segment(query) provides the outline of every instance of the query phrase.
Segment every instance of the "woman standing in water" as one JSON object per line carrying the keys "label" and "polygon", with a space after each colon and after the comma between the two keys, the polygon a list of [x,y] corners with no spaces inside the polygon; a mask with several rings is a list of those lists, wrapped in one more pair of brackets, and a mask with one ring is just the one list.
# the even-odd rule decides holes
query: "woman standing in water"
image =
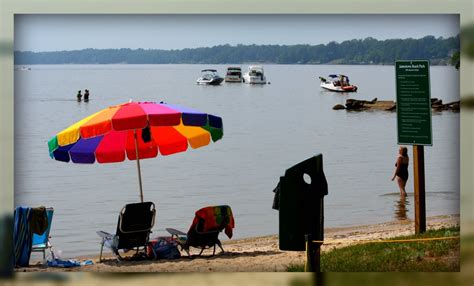
{"label": "woman standing in water", "polygon": [[397,158],[395,166],[396,168],[393,177],[391,178],[392,182],[395,178],[397,178],[397,182],[400,190],[400,195],[407,196],[405,189],[406,184],[408,179],[408,170],[409,162],[408,151],[407,147],[400,147],[399,150],[399,154]]}

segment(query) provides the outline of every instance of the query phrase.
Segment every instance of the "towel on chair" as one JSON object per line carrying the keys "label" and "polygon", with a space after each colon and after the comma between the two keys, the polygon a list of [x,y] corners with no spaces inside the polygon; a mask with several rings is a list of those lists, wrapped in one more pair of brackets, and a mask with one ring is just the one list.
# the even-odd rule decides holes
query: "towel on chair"
{"label": "towel on chair", "polygon": [[32,243],[32,235],[30,231],[29,221],[31,217],[31,208],[25,207],[16,207],[14,214],[14,253],[14,267],[22,267],[29,266],[29,261],[31,253]]}
{"label": "towel on chair", "polygon": [[216,230],[222,227],[224,227],[226,235],[231,239],[233,234],[233,229],[235,226],[233,215],[230,207],[225,205],[221,206],[206,207],[196,211],[195,215],[191,228],[195,227],[198,223],[199,219],[203,219],[204,223],[203,230],[204,232]]}
{"label": "towel on chair", "polygon": [[32,212],[31,219],[29,222],[30,226],[32,232],[38,235],[42,235],[48,228],[49,224],[48,222],[48,218],[46,208],[47,207],[41,206],[40,207],[32,208],[31,211]]}
{"label": "towel on chair", "polygon": [[32,240],[33,232],[40,235],[44,233],[48,226],[48,222],[46,208],[42,206],[42,207],[33,208],[29,207],[22,207],[20,206],[15,208],[14,215],[14,231],[13,235],[14,243],[14,263],[15,267],[28,267],[32,248]]}

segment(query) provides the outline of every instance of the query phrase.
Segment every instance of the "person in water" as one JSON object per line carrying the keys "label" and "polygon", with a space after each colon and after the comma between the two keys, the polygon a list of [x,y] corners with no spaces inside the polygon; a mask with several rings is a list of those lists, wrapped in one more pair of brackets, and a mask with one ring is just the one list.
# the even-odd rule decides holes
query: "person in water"
{"label": "person in water", "polygon": [[89,90],[87,89],[85,89],[84,97],[84,101],[87,102],[89,101]]}
{"label": "person in water", "polygon": [[405,188],[408,178],[409,174],[408,173],[409,160],[407,147],[401,146],[399,149],[399,154],[396,161],[395,166],[395,171],[391,179],[392,181],[396,178],[397,178],[397,182],[400,190],[400,194],[404,196],[408,196],[407,195]]}
{"label": "person in water", "polygon": [[77,101],[80,102],[82,98],[81,90],[79,90],[77,94]]}

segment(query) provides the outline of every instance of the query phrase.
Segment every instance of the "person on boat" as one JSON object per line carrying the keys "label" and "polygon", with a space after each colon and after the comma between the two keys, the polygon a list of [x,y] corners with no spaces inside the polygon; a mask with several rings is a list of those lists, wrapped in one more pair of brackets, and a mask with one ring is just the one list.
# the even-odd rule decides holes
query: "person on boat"
{"label": "person on boat", "polygon": [[77,94],[77,101],[80,102],[81,102],[82,97],[81,90],[79,90]]}
{"label": "person on boat", "polygon": [[343,75],[340,76],[341,87],[349,86],[348,77],[347,77]]}
{"label": "person on boat", "polygon": [[407,195],[405,188],[408,178],[409,174],[408,173],[409,160],[407,147],[401,146],[399,149],[399,154],[396,161],[395,166],[395,171],[391,179],[392,181],[396,178],[397,178],[397,182],[400,190],[400,195],[404,196],[408,196]]}
{"label": "person on boat", "polygon": [[88,102],[89,100],[89,90],[87,89],[85,89],[84,98],[84,102]]}

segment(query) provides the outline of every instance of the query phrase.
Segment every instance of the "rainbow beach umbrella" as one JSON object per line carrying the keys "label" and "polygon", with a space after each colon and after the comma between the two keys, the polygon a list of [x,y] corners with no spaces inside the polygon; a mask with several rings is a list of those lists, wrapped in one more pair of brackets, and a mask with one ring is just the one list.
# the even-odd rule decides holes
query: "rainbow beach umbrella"
{"label": "rainbow beach umbrella", "polygon": [[136,160],[137,164],[141,203],[143,200],[143,195],[140,165],[140,159],[155,158],[159,155],[169,155],[186,151],[189,145],[194,149],[208,145],[211,140],[215,142],[223,137],[223,126],[221,117],[216,116],[180,106],[163,103],[145,102],[130,102],[106,108],[79,121],[65,129],[49,140],[48,144],[50,157],[58,161],[82,164],[103,163],[116,163],[126,160]]}

